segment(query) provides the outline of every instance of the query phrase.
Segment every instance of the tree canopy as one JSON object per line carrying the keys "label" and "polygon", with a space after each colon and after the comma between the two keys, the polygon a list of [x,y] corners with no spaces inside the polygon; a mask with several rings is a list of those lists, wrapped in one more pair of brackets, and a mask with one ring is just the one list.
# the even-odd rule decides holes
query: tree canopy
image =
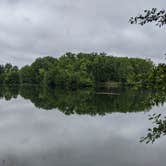
{"label": "tree canopy", "polygon": [[166,65],[164,64],[154,65],[152,61],[148,59],[121,57],[109,56],[105,54],[101,53],[81,53],[75,54],[71,53],[67,53],[59,58],[47,57],[42,58],[38,58],[30,65],[26,65],[19,69],[17,66],[13,66],[10,64],[0,65],[0,84],[36,84],[49,87],[56,88],[54,87],[69,89],[74,89],[90,87],[96,87],[100,85],[104,85],[105,86],[109,85],[127,86],[141,88],[158,87],[161,89],[166,89],[165,80],[166,82]]}

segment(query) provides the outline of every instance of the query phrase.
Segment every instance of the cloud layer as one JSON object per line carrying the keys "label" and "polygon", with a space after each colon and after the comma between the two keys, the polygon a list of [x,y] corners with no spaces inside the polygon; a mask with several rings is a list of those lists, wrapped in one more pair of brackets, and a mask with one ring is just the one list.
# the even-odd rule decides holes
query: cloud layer
{"label": "cloud layer", "polygon": [[130,16],[134,16],[143,11],[143,9],[155,7],[163,8],[165,2],[162,0],[154,1],[156,0],[146,0],[148,1],[140,0],[139,1],[127,0],[123,1],[119,0],[114,1],[112,0],[101,0],[103,1],[95,0],[55,0],[34,0],[0,0],[1,5],[0,8],[0,63],[10,62],[20,66],[31,63],[36,57],[49,55],[57,57],[69,51],[74,52],[107,52],[107,53],[119,56],[141,57],[150,58],[156,62],[162,62],[164,58],[164,54],[166,51],[164,43],[165,41],[165,28],[160,29],[152,25],[148,25],[141,27],[137,25],[131,25],[127,22]]}

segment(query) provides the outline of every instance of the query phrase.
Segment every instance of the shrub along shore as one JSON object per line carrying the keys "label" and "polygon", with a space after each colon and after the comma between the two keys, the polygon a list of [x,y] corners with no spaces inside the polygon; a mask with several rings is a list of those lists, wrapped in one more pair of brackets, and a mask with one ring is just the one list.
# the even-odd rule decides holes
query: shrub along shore
{"label": "shrub along shore", "polygon": [[166,64],[159,64],[156,66],[151,60],[147,59],[136,58],[120,57],[109,56],[104,53],[80,53],[76,54],[72,53],[67,53],[59,58],[54,58],[49,56],[42,58],[38,58],[30,65],[26,65],[19,69],[19,68],[8,63],[4,65],[0,65],[0,84],[39,84],[43,86],[47,86],[52,88],[75,89],[90,87],[96,87],[100,85],[105,86],[111,87],[118,86],[129,86],[135,88],[155,88],[165,90],[166,88]]}

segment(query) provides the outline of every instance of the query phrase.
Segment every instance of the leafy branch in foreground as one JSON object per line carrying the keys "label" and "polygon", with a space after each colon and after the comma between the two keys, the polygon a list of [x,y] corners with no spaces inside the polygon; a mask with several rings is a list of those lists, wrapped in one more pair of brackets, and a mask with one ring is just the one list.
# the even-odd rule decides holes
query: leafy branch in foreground
{"label": "leafy branch in foreground", "polygon": [[153,8],[150,10],[144,10],[144,13],[143,14],[139,14],[139,15],[135,17],[131,17],[129,20],[130,23],[133,24],[138,24],[143,25],[147,23],[157,22],[156,23],[156,25],[160,27],[161,27],[166,24],[166,11],[164,9],[160,10],[156,9],[158,8]]}
{"label": "leafy branch in foreground", "polygon": [[152,120],[153,122],[154,125],[155,123],[155,127],[151,128],[148,129],[148,133],[147,136],[143,137],[141,137],[140,142],[146,142],[146,144],[150,143],[154,143],[156,140],[162,136],[166,135],[166,117],[162,118],[161,119],[161,114],[152,114],[154,115],[150,115],[149,120]]}

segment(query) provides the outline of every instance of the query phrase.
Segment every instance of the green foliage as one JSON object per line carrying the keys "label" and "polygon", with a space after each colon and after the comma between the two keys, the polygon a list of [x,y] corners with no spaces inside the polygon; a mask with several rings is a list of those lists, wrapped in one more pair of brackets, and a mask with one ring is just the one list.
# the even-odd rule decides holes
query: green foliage
{"label": "green foliage", "polygon": [[130,86],[136,89],[141,88],[151,88],[156,86],[160,89],[165,89],[166,74],[166,68],[165,64],[159,64],[158,66],[154,66],[153,62],[147,59],[120,57],[107,56],[105,53],[89,53],[80,53],[76,54],[70,53],[66,53],[66,54],[57,59],[52,57],[37,58],[31,65],[27,65],[23,67],[19,70],[18,67],[10,65],[9,63],[4,66],[2,64],[0,67],[0,84],[37,84],[42,86],[55,88],[56,87],[68,89],[74,89],[90,87],[96,87],[101,84],[104,85],[113,85],[111,84],[117,85]]}
{"label": "green foliage", "polygon": [[[58,59],[51,60],[54,61],[53,65],[46,69],[42,68],[43,69],[42,74],[43,72],[44,79],[38,79],[46,85],[53,87],[61,87],[70,89],[71,88],[81,88],[98,85],[99,83],[111,81],[114,82],[118,82],[125,85],[131,85],[136,84],[136,81],[141,83],[140,79],[144,80],[147,79],[147,75],[153,67],[153,63],[151,61],[137,58],[127,58],[107,56],[104,54],[99,54],[95,53],[87,54],[81,53],[77,54],[67,53]],[[40,73],[37,73],[38,77],[40,76]],[[33,68],[32,64],[30,68]],[[140,77],[136,76],[140,74]]]}
{"label": "green foliage", "polygon": [[12,66],[11,64],[7,63],[5,66],[1,65],[0,66],[0,84],[20,84],[20,80],[19,71],[17,66]]}
{"label": "green foliage", "polygon": [[7,84],[19,84],[20,82],[20,80],[19,73],[15,71],[12,71],[8,73],[5,75],[4,83]]}
{"label": "green foliage", "polygon": [[20,76],[20,80],[21,84],[28,83],[26,84],[31,84],[35,83],[34,77],[34,73],[32,71],[31,67],[27,65],[27,66],[22,67],[19,72]]}
{"label": "green foliage", "polygon": [[149,75],[148,82],[148,86],[154,88],[152,89],[157,89],[166,90],[166,64],[159,64],[158,66],[154,67],[152,71]]}
{"label": "green foliage", "polygon": [[153,143],[162,136],[166,135],[166,117],[161,117],[161,114],[155,114],[155,113],[152,115],[150,115],[149,120],[152,120],[154,125],[156,126],[153,127],[148,129],[148,132],[146,136],[145,137],[141,137],[140,142],[145,142],[146,144],[151,143]]}
{"label": "green foliage", "polygon": [[[166,11],[165,9],[159,10],[157,8],[153,8],[149,10],[144,10],[143,14],[139,14],[139,15],[135,17],[131,17],[129,20],[130,23],[133,24],[138,24],[143,26],[144,25],[148,23],[155,23],[157,27],[158,26],[161,27],[165,25],[166,25]],[[144,83],[145,87],[150,87],[154,89],[159,89],[166,90],[166,65],[164,64],[160,64],[157,66],[155,66],[149,74],[145,75],[147,77],[145,77],[141,80],[146,80]],[[141,76],[142,78],[142,75]],[[146,79],[147,78],[149,79]]]}

